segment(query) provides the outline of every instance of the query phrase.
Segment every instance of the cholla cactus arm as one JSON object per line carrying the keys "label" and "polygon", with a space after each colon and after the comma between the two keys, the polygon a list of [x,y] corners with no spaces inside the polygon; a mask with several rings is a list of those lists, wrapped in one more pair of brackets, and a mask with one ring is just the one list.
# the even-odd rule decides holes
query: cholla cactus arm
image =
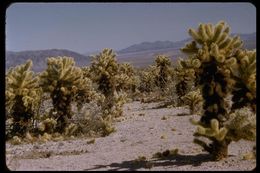
{"label": "cholla cactus arm", "polygon": [[212,119],[211,122],[211,126],[208,128],[206,128],[202,126],[198,125],[197,129],[197,133],[196,131],[195,136],[203,136],[208,138],[212,140],[215,140],[220,141],[224,140],[225,137],[228,131],[228,129],[224,127],[221,128],[220,129],[218,120],[214,119]]}
{"label": "cholla cactus arm", "polygon": [[38,84],[38,77],[34,75],[34,73],[30,70],[33,64],[31,60],[29,60],[25,63],[9,70],[6,76],[6,104],[7,110],[10,115],[13,119],[12,133],[18,135],[24,135],[30,125],[30,122],[34,115],[37,107],[39,106],[41,95],[41,90]]}

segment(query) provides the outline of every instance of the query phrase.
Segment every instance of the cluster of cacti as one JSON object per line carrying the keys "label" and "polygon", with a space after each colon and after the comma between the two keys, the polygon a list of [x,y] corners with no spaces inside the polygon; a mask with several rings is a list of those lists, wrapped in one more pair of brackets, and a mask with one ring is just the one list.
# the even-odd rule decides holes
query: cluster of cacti
{"label": "cluster of cacti", "polygon": [[[199,144],[207,151],[213,155],[214,159],[218,160],[227,157],[228,146],[233,139],[226,136],[229,132],[229,126],[225,126],[225,124],[230,118],[230,112],[226,98],[234,91],[234,85],[237,81],[234,76],[238,69],[243,69],[242,63],[238,63],[240,57],[237,55],[241,54],[241,50],[242,42],[238,36],[232,38],[229,34],[230,28],[222,21],[215,26],[211,24],[200,24],[198,30],[189,29],[189,33],[192,37],[193,41],[185,46],[182,51],[193,55],[190,57],[197,62],[199,68],[195,68],[199,78],[198,84],[200,85],[204,102],[203,106],[204,112],[199,122],[200,126],[198,133],[209,138],[212,142],[209,146],[196,138],[195,142]],[[254,84],[255,81],[251,79],[252,81],[250,86]],[[238,101],[237,100],[233,100],[233,104]],[[254,67],[248,67],[251,69]]]}
{"label": "cluster of cacti", "polygon": [[6,106],[8,118],[12,119],[11,129],[10,136],[24,136],[29,129],[29,127],[32,127],[32,118],[35,116],[37,107],[39,107],[39,104],[42,92],[40,87],[38,85],[38,77],[34,75],[34,73],[30,70],[32,66],[32,61],[30,60],[23,64],[9,70],[6,75],[6,89],[5,93],[6,97]]}
{"label": "cluster of cacti", "polygon": [[[169,94],[171,85],[173,80],[173,75],[174,71],[172,66],[169,57],[162,55],[158,55],[155,60],[155,63],[147,68],[143,70],[139,73],[139,83],[138,90],[143,93],[143,95],[141,101],[144,102],[151,102],[156,101],[163,100],[163,97]],[[156,95],[159,94],[159,97]],[[148,96],[145,98],[143,97]]]}
{"label": "cluster of cacti", "polygon": [[200,115],[202,110],[203,100],[202,96],[199,89],[196,89],[198,90],[188,92],[186,95],[181,98],[181,99],[184,103],[185,104],[189,106],[191,113],[192,114],[198,114]]}
{"label": "cluster of cacti", "polygon": [[47,58],[47,65],[48,65],[46,70],[40,74],[40,85],[43,89],[44,92],[50,93],[52,101],[53,107],[52,113],[53,117],[57,122],[56,131],[62,133],[68,125],[69,121],[73,115],[71,108],[71,104],[74,100],[79,103],[83,102],[88,102],[96,97],[96,93],[92,87],[91,80],[84,78],[82,74],[82,70],[78,67],[76,67],[73,58],[65,57],[58,57],[54,58]]}
{"label": "cluster of cacti", "polygon": [[195,72],[195,68],[197,68],[200,66],[200,62],[198,60],[190,58],[187,59],[180,59],[179,58],[177,67],[175,69],[175,79],[176,81],[175,88],[176,86],[175,91],[179,98],[178,101],[178,105],[182,105],[183,103],[182,97],[190,91],[194,85],[194,82],[196,78]]}

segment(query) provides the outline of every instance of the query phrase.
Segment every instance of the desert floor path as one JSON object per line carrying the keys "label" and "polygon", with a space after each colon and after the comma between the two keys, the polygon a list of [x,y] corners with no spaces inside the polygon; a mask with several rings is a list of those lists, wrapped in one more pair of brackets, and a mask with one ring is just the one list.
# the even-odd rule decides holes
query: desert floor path
{"label": "desert floor path", "polygon": [[[192,143],[193,139],[193,134],[195,127],[188,121],[191,117],[196,118],[200,117],[196,115],[181,115],[189,112],[189,110],[182,108],[156,108],[157,103],[148,103],[142,104],[138,102],[129,103],[124,106],[124,113],[123,120],[115,123],[117,131],[106,137],[96,138],[94,144],[87,144],[90,138],[86,138],[55,142],[51,141],[43,144],[30,144],[16,145],[6,144],[6,159],[7,167],[12,170],[89,170],[93,171],[98,170],[162,170],[175,171],[196,170],[200,171],[215,170],[232,170],[236,171],[251,170],[256,167],[256,160],[243,160],[242,155],[252,150],[256,142],[242,141],[231,143],[229,147],[229,157],[221,161],[216,162],[212,161],[207,153],[202,151],[198,145]],[[177,156],[171,158],[158,160],[151,157],[154,153],[178,148],[179,152]],[[133,162],[139,156],[145,156],[149,163],[144,162]]]}

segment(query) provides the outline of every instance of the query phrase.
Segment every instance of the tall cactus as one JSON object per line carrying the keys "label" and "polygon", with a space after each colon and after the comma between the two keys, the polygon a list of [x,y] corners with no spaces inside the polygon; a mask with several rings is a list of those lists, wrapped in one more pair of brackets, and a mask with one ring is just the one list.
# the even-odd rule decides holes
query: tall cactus
{"label": "tall cactus", "polygon": [[6,105],[7,111],[10,116],[13,120],[13,123],[11,129],[11,136],[16,136],[14,135],[23,136],[28,131],[30,126],[32,122],[31,121],[35,114],[40,102],[41,94],[42,93],[40,88],[38,85],[38,77],[34,75],[34,74],[31,70],[33,64],[31,60],[29,60],[24,64],[20,65],[13,68],[8,71],[6,77],[6,89],[5,93],[6,97]]}
{"label": "tall cactus", "polygon": [[73,114],[71,108],[71,104],[75,99],[78,103],[84,100],[87,102],[91,100],[91,99],[95,97],[95,93],[92,88],[92,84],[90,79],[83,78],[82,71],[80,68],[75,66],[74,59],[69,57],[51,57],[47,59],[47,63],[48,67],[45,71],[41,73],[40,78],[40,85],[44,91],[50,93],[54,109],[53,114],[54,118],[57,120],[56,131],[62,133],[65,129],[68,124],[69,119],[71,119]]}
{"label": "tall cactus", "polygon": [[211,24],[200,24],[198,30],[189,29],[189,33],[193,39],[193,41],[185,46],[181,51],[191,54],[192,59],[200,62],[200,66],[196,71],[199,77],[199,84],[202,89],[202,94],[204,101],[203,110],[204,108],[204,113],[201,118],[200,121],[195,123],[199,125],[198,130],[195,134],[195,136],[199,134],[201,136],[207,137],[213,142],[209,145],[206,144],[199,139],[195,138],[194,142],[202,146],[207,151],[213,155],[214,159],[219,160],[228,156],[228,146],[233,139],[225,136],[229,133],[229,128],[225,124],[230,118],[228,103],[226,98],[232,93],[236,82],[233,76],[234,69],[239,69],[241,65],[237,62],[239,58],[238,54],[242,45],[242,42],[238,36],[232,37],[229,35],[230,29],[225,22],[221,21],[214,26]]}

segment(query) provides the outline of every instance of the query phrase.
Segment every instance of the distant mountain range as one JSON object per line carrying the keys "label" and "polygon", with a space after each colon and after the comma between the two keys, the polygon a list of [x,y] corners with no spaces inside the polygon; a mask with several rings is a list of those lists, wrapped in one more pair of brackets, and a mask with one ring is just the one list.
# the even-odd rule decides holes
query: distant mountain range
{"label": "distant mountain range", "polygon": [[71,51],[64,49],[50,49],[46,50],[42,50],[28,51],[15,52],[11,51],[7,51],[6,54],[6,70],[11,67],[14,66],[24,63],[27,59],[31,59],[33,62],[33,70],[37,72],[43,71],[47,66],[47,57],[51,57],[64,56],[73,57],[75,61],[77,66],[82,66],[86,65],[90,63],[90,57]]}
{"label": "distant mountain range", "polygon": [[[166,55],[170,57],[172,61],[176,61],[180,57],[186,57],[179,49],[191,40],[189,38],[184,40],[175,42],[169,41],[144,42],[139,44],[135,44],[128,47],[124,49],[117,51],[117,58],[119,62],[128,62],[132,64],[137,67],[144,67],[148,65],[153,63],[157,55],[162,54]],[[28,59],[32,59],[33,63],[33,71],[38,72],[43,71],[47,66],[46,57],[66,56],[73,57],[75,60],[77,66],[82,66],[89,65],[91,61],[90,54],[85,55],[80,54],[69,50],[63,49],[49,49],[47,50],[23,51],[20,52],[6,51],[6,60],[5,58],[6,66],[6,70],[14,66],[24,63]],[[232,34],[235,35],[240,35],[240,37],[244,42],[244,48],[251,49],[256,49],[256,33],[251,34]],[[95,52],[91,54],[95,54],[99,52],[95,50]]]}
{"label": "distant mountain range", "polygon": [[[119,54],[130,53],[134,52],[138,52],[150,50],[154,50],[165,49],[173,48],[178,49],[184,46],[186,43],[191,41],[190,37],[189,39],[187,39],[175,42],[169,41],[163,41],[147,42],[143,42],[139,44],[135,44],[128,47],[124,49],[118,51]],[[245,48],[249,48],[255,47],[256,37],[256,33],[253,33],[249,34],[230,34],[233,35],[239,35],[242,41],[243,40],[245,43]]]}

